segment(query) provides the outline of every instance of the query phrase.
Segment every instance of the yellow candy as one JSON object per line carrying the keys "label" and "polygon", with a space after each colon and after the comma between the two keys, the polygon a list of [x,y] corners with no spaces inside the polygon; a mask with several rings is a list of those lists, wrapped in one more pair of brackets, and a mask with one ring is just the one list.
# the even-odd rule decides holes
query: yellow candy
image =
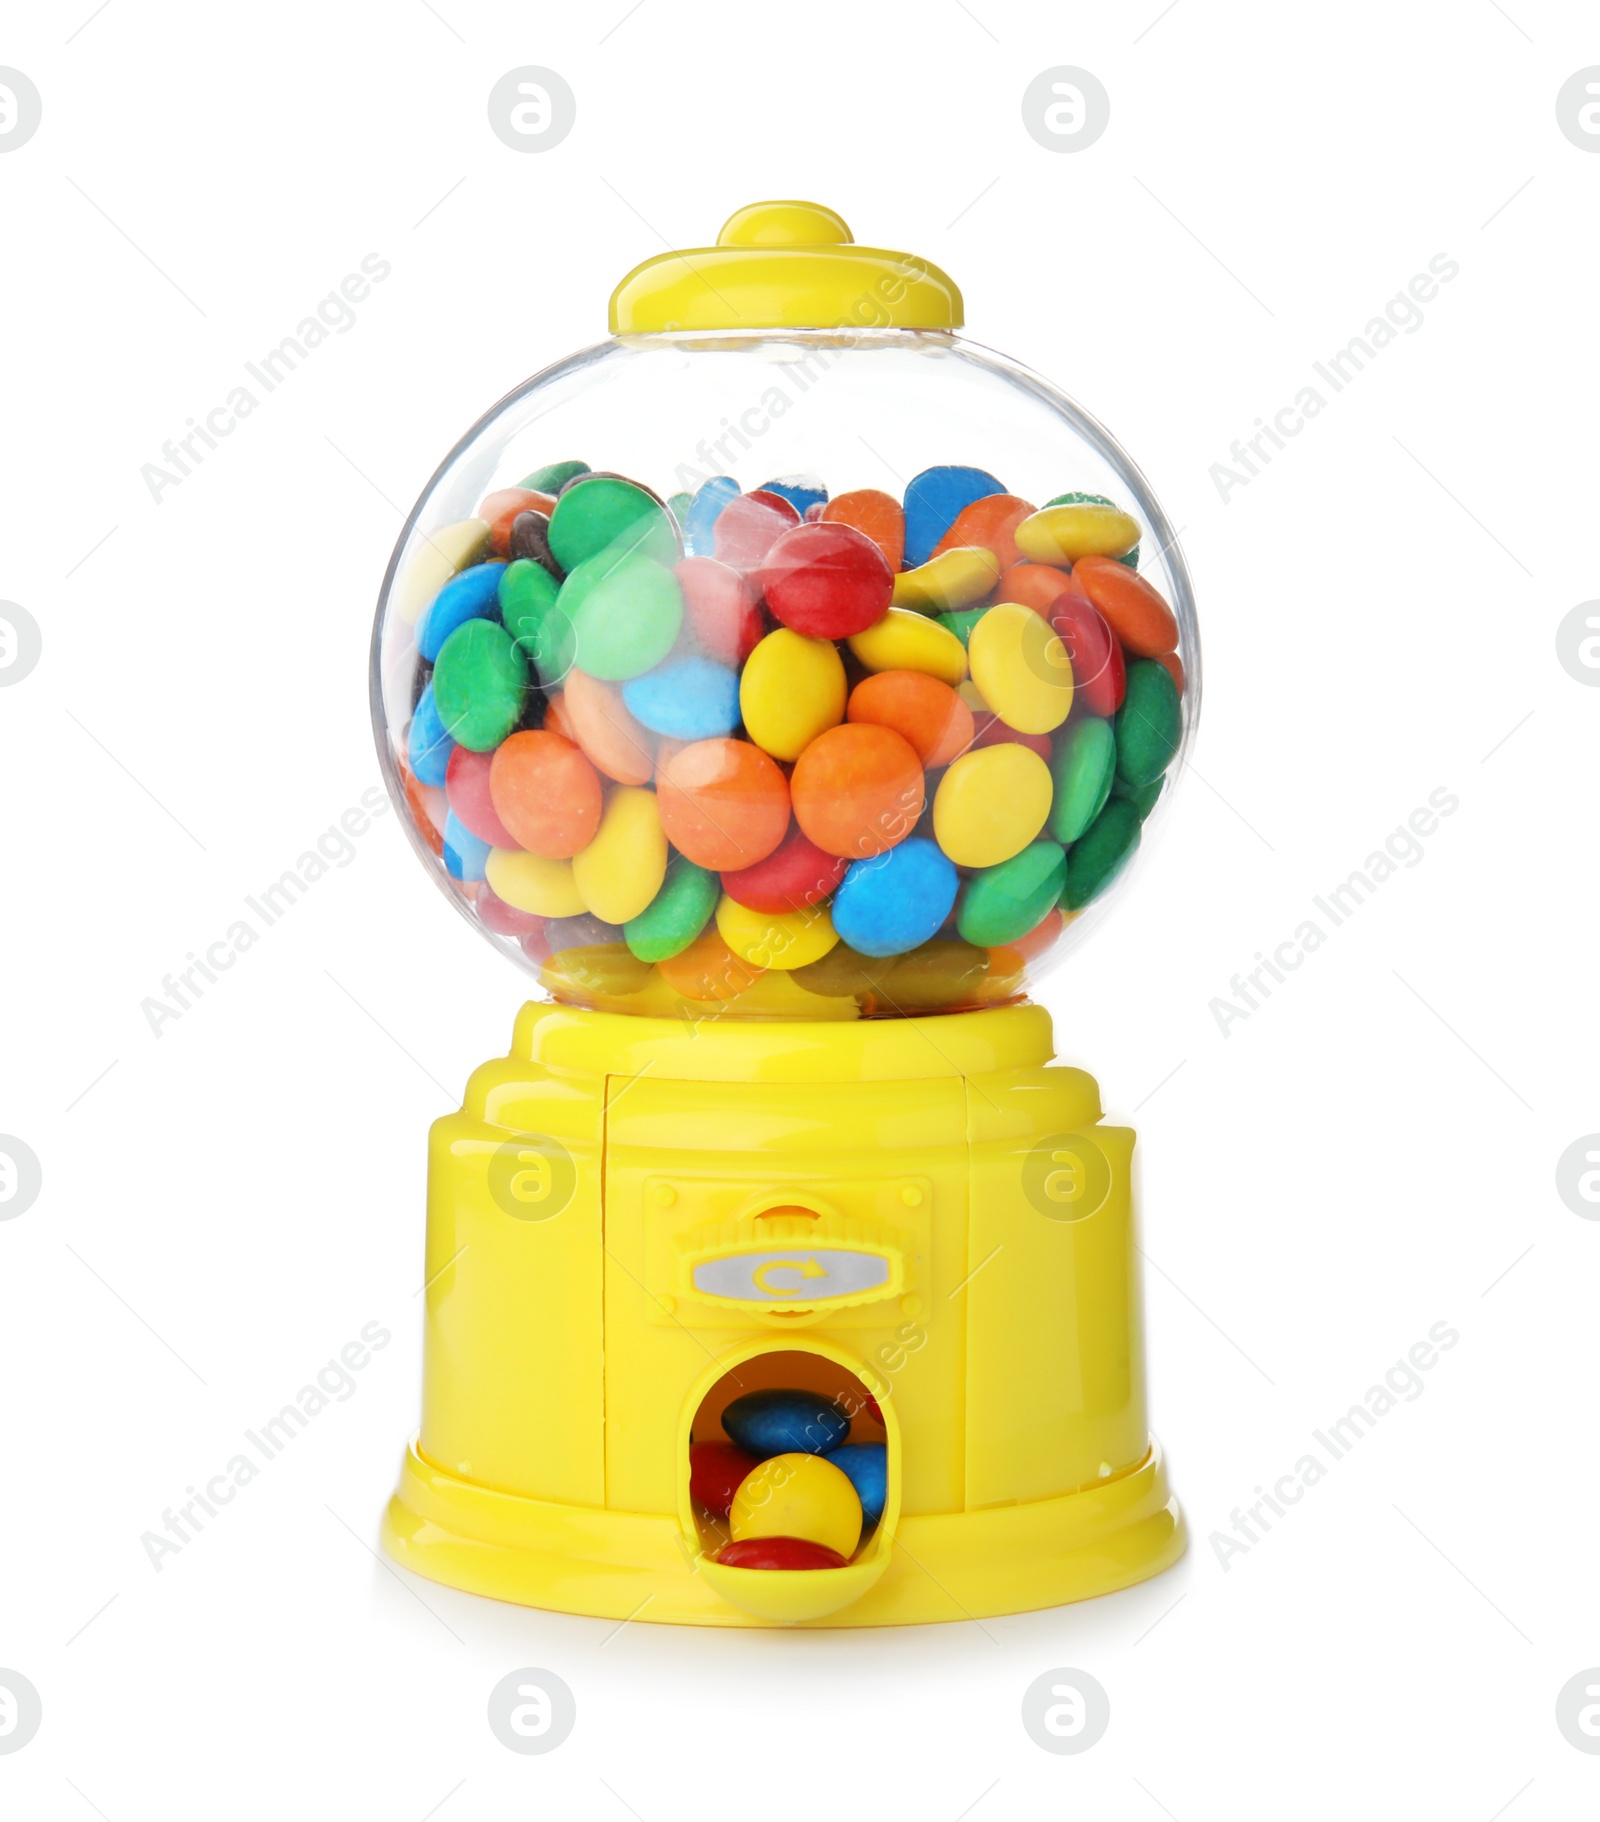
{"label": "yellow candy", "polygon": [[861,1503],[849,1478],[823,1456],[795,1452],[772,1456],[750,1472],[736,1490],[730,1512],[730,1529],[733,1540],[791,1536],[822,1545],[849,1559],[859,1543],[862,1521]]}
{"label": "yellow candy", "polygon": [[715,918],[718,934],[736,956],[758,968],[790,971],[818,960],[835,947],[838,938],[825,907],[817,906],[786,913],[760,911],[744,906],[725,894],[718,903]]}
{"label": "yellow candy", "polygon": [[1009,742],[972,750],[955,760],[946,771],[935,796],[933,816],[935,837],[944,854],[959,866],[991,867],[1011,858],[1033,841],[1043,827],[1051,807],[1053,787],[1049,768],[1043,759],[1028,747]]}
{"label": "yellow candy", "polygon": [[392,598],[396,610],[406,623],[414,625],[447,581],[485,555],[492,528],[483,519],[471,518],[439,528],[426,536],[417,548]]}
{"label": "yellow candy", "polygon": [[739,694],[742,722],[750,739],[776,759],[794,761],[814,737],[843,721],[848,693],[844,667],[833,641],[808,638],[785,627],[764,636],[751,653],[741,675]]}
{"label": "yellow candy", "polygon": [[486,863],[486,879],[497,896],[518,910],[545,917],[579,916],[587,907],[574,881],[571,861],[550,859],[519,850],[492,849]]}
{"label": "yellow candy", "polygon": [[925,672],[955,687],[967,673],[967,654],[958,637],[920,613],[892,606],[878,623],[846,640],[850,650],[870,672],[903,669]]}
{"label": "yellow candy", "polygon": [[1021,521],[1013,534],[1018,548],[1031,561],[1057,565],[1074,562],[1085,556],[1118,557],[1133,549],[1140,539],[1140,527],[1132,517],[1116,508],[1085,502],[1047,507]]}
{"label": "yellow candy", "polygon": [[610,795],[594,838],[571,862],[573,880],[587,910],[604,921],[618,926],[639,914],[652,902],[664,882],[668,858],[668,844],[660,822],[655,792],[647,787],[619,786]]}
{"label": "yellow candy", "polygon": [[1000,559],[990,550],[979,547],[956,547],[934,557],[920,567],[899,573],[894,580],[893,605],[928,612],[940,612],[963,608],[979,602],[995,587],[1001,572]]}
{"label": "yellow candy", "polygon": [[1073,700],[1073,676],[1067,648],[1046,619],[1031,609],[1013,602],[994,606],[978,620],[971,633],[968,650],[973,679],[991,709],[1011,728],[1029,734],[1047,734],[1065,722]]}

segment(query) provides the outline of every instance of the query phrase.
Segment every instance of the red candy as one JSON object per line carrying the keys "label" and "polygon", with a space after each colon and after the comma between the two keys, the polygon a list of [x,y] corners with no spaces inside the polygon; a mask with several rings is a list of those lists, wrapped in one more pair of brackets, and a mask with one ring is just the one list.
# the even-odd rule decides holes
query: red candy
{"label": "red candy", "polygon": [[732,1542],[722,1547],[715,1560],[727,1566],[764,1570],[808,1570],[841,1568],[846,1566],[846,1559],[828,1547],[805,1540],[787,1537],[766,1537]]}
{"label": "red candy", "polygon": [[779,537],[768,552],[759,581],[768,606],[778,620],[803,636],[820,639],[843,639],[865,630],[883,617],[890,605],[895,581],[882,551],[868,536],[848,525],[821,521],[797,526]]}
{"label": "red candy", "polygon": [[522,511],[535,510],[548,516],[554,509],[554,496],[529,489],[514,487],[499,490],[488,495],[479,506],[477,516],[487,521],[491,527],[490,550],[492,556],[503,559],[508,555],[510,530],[514,520]]}
{"label": "red candy", "polygon": [[745,1477],[759,1464],[757,1458],[730,1442],[715,1440],[692,1444],[690,1448],[690,1496],[717,1516],[727,1516],[736,1490]]}
{"label": "red candy", "polygon": [[717,517],[713,531],[714,553],[717,560],[740,569],[752,569],[760,566],[772,546],[783,533],[801,522],[797,509],[784,497],[761,489],[733,498]]}
{"label": "red candy", "polygon": [[1121,706],[1126,686],[1126,668],[1122,648],[1098,610],[1086,598],[1069,593],[1058,597],[1046,616],[1063,643],[1070,659],[1076,699],[1095,715],[1108,718]]}
{"label": "red candy", "polygon": [[694,646],[705,655],[734,669],[741,665],[760,640],[765,630],[755,590],[737,570],[708,556],[690,556],[677,563],[674,572],[685,597],[685,632]]}
{"label": "red candy", "polygon": [[449,806],[459,820],[473,835],[497,848],[514,849],[520,845],[495,812],[490,795],[490,774],[493,752],[475,752],[458,745],[451,752],[447,765],[445,789]]}
{"label": "red candy", "polygon": [[721,874],[723,888],[734,901],[756,911],[779,913],[797,910],[821,901],[837,888],[849,866],[848,860],[828,854],[811,842],[798,827],[793,826],[776,851],[750,867]]}

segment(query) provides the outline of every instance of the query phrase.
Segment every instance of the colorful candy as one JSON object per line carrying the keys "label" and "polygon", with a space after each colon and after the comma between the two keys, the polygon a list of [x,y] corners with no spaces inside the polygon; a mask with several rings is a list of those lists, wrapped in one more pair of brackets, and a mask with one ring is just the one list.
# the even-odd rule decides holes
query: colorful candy
{"label": "colorful candy", "polygon": [[1065,722],[1073,700],[1073,669],[1061,639],[1048,622],[1020,604],[996,604],[983,617],[973,630],[967,653],[973,677],[987,704],[1008,726],[1024,733],[1047,734]]}
{"label": "colorful candy", "polygon": [[1062,492],[1037,509],[983,469],[942,464],[917,474],[901,499],[869,487],[830,497],[820,478],[789,474],[745,491],[728,475],[664,500],[641,481],[561,461],[487,493],[475,515],[420,537],[397,584],[384,675],[412,688],[399,774],[416,831],[487,930],[520,946],[554,991],[593,1005],[637,996],[640,1011],[669,1012],[675,1000],[760,1014],[812,995],[872,1015],[1003,1004],[1128,861],[1183,741],[1185,665],[1174,611],[1137,568],[1140,521],[1105,496]]}
{"label": "colorful candy", "polygon": [[926,563],[962,511],[975,501],[1006,491],[1001,483],[982,469],[955,465],[942,465],[923,470],[907,485],[905,497],[905,566],[914,569]]}
{"label": "colorful candy", "polygon": [[527,660],[506,629],[495,621],[471,619],[451,633],[439,653],[432,681],[433,698],[442,726],[457,743],[482,752],[496,747],[515,728],[522,715],[528,684]]}
{"label": "colorful candy", "polygon": [[809,637],[783,626],[764,637],[747,659],[738,687],[738,702],[746,732],[757,745],[779,760],[796,761],[812,740],[844,719],[847,695],[846,673],[836,647],[829,639]]}
{"label": "colorful candy", "polygon": [[609,795],[596,834],[572,859],[573,880],[588,912],[619,927],[644,911],[655,898],[665,880],[669,848],[661,824],[656,793],[647,787],[618,786]]}
{"label": "colorful candy", "polygon": [[790,819],[790,784],[771,757],[750,742],[730,738],[697,741],[672,755],[658,770],[661,822],[671,845],[698,865],[718,872],[753,866],[781,843]]}
{"label": "colorful candy", "polygon": [[792,827],[777,848],[767,857],[744,869],[724,871],[721,876],[722,889],[737,903],[756,911],[779,912],[797,910],[822,902],[835,891],[850,865],[845,858],[831,855],[815,845],[798,827]]}
{"label": "colorful candy", "polygon": [[825,1453],[844,1441],[849,1429],[849,1419],[828,1399],[817,1393],[789,1388],[768,1388],[741,1395],[724,1408],[722,1427],[735,1444],[761,1459],[789,1452]]}
{"label": "colorful candy", "polygon": [[725,894],[716,909],[716,930],[735,956],[759,969],[791,970],[816,962],[839,941],[827,907],[815,904],[795,911],[777,912],[754,910]]}
{"label": "colorful candy", "polygon": [[905,542],[905,515],[901,504],[892,496],[875,489],[864,489],[850,492],[832,499],[824,506],[821,516],[823,522],[848,525],[868,536],[879,547],[892,574],[897,576],[901,569]]}
{"label": "colorful candy", "polygon": [[[876,1522],[882,1517],[887,1497],[887,1451],[884,1443],[848,1443],[830,1453],[827,1459],[850,1479],[860,1501],[865,1519]],[[875,1421],[882,1422],[874,1404],[872,1415]]]}
{"label": "colorful candy", "polygon": [[892,607],[877,624],[847,641],[849,650],[866,670],[876,672],[888,670],[913,670],[925,672],[952,686],[960,682],[967,672],[967,653],[958,637],[919,612]]}
{"label": "colorful candy", "polygon": [[980,547],[960,547],[945,550],[917,569],[904,571],[893,582],[893,605],[932,614],[966,608],[990,595],[998,581],[1002,565],[991,550]]}
{"label": "colorful candy", "polygon": [[868,536],[848,526],[819,521],[800,525],[780,536],[768,551],[758,579],[769,611],[784,625],[811,639],[843,639],[875,625],[883,616],[898,586],[880,549]]}
{"label": "colorful candy", "polygon": [[1177,749],[1181,735],[1181,707],[1177,687],[1166,668],[1150,659],[1136,659],[1128,668],[1127,692],[1115,722],[1118,776],[1136,791],[1160,779]]}
{"label": "colorful candy", "polygon": [[946,771],[934,800],[934,829],[940,847],[958,866],[994,867],[1018,853],[1039,835],[1050,809],[1053,790],[1049,768],[1038,754],[1014,742],[979,748],[958,758]]}
{"label": "colorful candy", "polygon": [[680,856],[671,862],[659,891],[644,910],[624,922],[623,936],[631,952],[642,962],[661,963],[682,954],[699,937],[713,915],[720,894],[717,876]]}
{"label": "colorful candy", "polygon": [[731,733],[739,721],[740,680],[735,670],[699,655],[689,655],[661,663],[655,668],[622,684],[623,702],[637,721],[654,732],[690,741]]}
{"label": "colorful candy", "polygon": [[767,1571],[807,1571],[845,1567],[848,1559],[823,1545],[791,1537],[760,1537],[731,1541],[720,1548],[715,1560],[725,1566]]}
{"label": "colorful candy", "polygon": [[1117,745],[1110,722],[1089,716],[1072,725],[1058,745],[1052,764],[1053,796],[1049,826],[1051,834],[1062,844],[1073,844],[1093,823],[1110,795],[1117,764]]}
{"label": "colorful candy", "polygon": [[923,769],[915,749],[893,729],[848,722],[818,735],[796,760],[790,784],[795,819],[810,840],[826,852],[854,860],[878,854],[904,840],[922,813],[924,801]]}
{"label": "colorful candy", "polygon": [[1137,849],[1141,826],[1138,811],[1128,799],[1114,796],[1109,799],[1092,825],[1067,851],[1066,877],[1061,899],[1062,908],[1077,912],[1091,902],[1111,885]]}
{"label": "colorful candy", "polygon": [[972,745],[975,732],[973,712],[951,686],[924,672],[890,669],[865,678],[850,694],[846,713],[849,721],[887,727],[900,734],[913,747],[925,768],[943,767]]}
{"label": "colorful candy", "polygon": [[1129,515],[1113,507],[1084,502],[1049,506],[1021,521],[1015,528],[1015,542],[1022,555],[1035,562],[1054,564],[1077,563],[1085,557],[1116,557],[1134,548],[1140,537],[1138,522]]}
{"label": "colorful candy", "polygon": [[1174,651],[1178,642],[1178,624],[1169,606],[1147,580],[1122,565],[1100,557],[1086,557],[1074,565],[1073,577],[1103,616],[1128,652],[1136,655],[1153,657]]}
{"label": "colorful candy", "polygon": [[682,590],[672,570],[640,550],[619,555],[607,549],[572,568],[561,588],[560,608],[572,625],[576,664],[593,677],[612,682],[634,678],[656,667],[671,651],[681,627],[684,609]]}
{"label": "colorful candy", "polygon": [[677,527],[661,501],[648,489],[614,475],[585,473],[563,484],[550,517],[549,540],[552,554],[569,576],[579,566],[600,556],[649,558],[669,566],[681,556]]}
{"label": "colorful candy", "polygon": [[833,906],[834,929],[858,953],[875,959],[904,954],[932,938],[944,924],[956,900],[959,881],[955,866],[934,841],[914,836],[882,852],[852,864],[836,894]]}
{"label": "colorful candy", "polygon": [[862,1504],[849,1477],[820,1454],[791,1452],[764,1459],[737,1487],[728,1518],[734,1542],[774,1537],[795,1538],[826,1547],[847,1560],[859,1543],[863,1516]]}
{"label": "colorful candy", "polygon": [[729,1442],[712,1440],[690,1444],[690,1497],[716,1516],[727,1517],[738,1485],[759,1465],[757,1458]]}
{"label": "colorful candy", "polygon": [[979,871],[964,886],[956,926],[962,938],[978,947],[991,948],[1007,945],[1027,935],[1054,907],[1066,880],[1066,854],[1056,841],[1036,840],[1006,861]]}

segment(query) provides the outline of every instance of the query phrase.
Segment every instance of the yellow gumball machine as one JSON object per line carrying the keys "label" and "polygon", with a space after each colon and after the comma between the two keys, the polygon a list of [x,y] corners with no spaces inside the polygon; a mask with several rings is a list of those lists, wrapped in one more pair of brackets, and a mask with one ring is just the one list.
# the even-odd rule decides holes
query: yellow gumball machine
{"label": "yellow gumball machine", "polygon": [[[396,1560],[445,1584],[557,1611],[707,1625],[881,1625],[981,1617],[1072,1602],[1153,1576],[1182,1554],[1185,1528],[1147,1419],[1130,1129],[1105,1125],[1094,1079],[1054,1061],[1050,1016],[1027,993],[1098,921],[1168,797],[1198,712],[1199,654],[1190,586],[1170,528],[1139,473],[1101,426],[1031,372],[962,340],[959,290],[924,259],[856,244],[837,214],[785,201],[740,209],[712,246],[646,260],[613,293],[609,339],[527,381],[470,430],[424,490],[389,565],[374,635],[373,706],[382,766],[418,852],[468,921],[539,981],[504,1057],[483,1065],[430,1137],[424,1407],[383,1532]],[[696,1461],[741,1461],[750,1410],[790,1400],[827,1417],[799,1447],[851,1468],[865,1517],[823,1567],[751,1555],[735,1502],[706,1495]]]}

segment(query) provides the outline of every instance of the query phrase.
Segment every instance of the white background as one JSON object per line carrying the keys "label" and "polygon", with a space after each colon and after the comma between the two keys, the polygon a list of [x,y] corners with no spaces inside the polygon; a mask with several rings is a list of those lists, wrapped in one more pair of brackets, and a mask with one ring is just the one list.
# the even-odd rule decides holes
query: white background
{"label": "white background", "polygon": [[[1557,131],[1556,90],[1600,54],[1592,12],[1553,0],[1051,6],[982,0],[828,7],[422,4],[77,4],[8,7],[0,51],[44,96],[38,136],[0,161],[4,240],[0,591],[42,624],[44,660],[0,701],[8,871],[1,1121],[43,1160],[40,1200],[0,1229],[0,1658],[42,1691],[43,1729],[0,1765],[0,1811],[20,1818],[674,1816],[1206,1817],[1592,1814],[1600,1768],[1557,1731],[1556,1692],[1600,1656],[1594,1558],[1594,1286],[1600,1234],[1556,1195],[1557,1157],[1600,1123],[1594,1063],[1594,735],[1600,700],[1557,663],[1557,623],[1597,587],[1593,546],[1597,158]],[[1112,923],[1048,985],[1061,1047],[1141,1129],[1153,1414],[1195,1534],[1187,1560],[1153,1584],[1073,1610],[911,1632],[722,1635],[517,1611],[399,1576],[371,1553],[418,1397],[424,1131],[480,1060],[503,1051],[522,984],[424,882],[391,814],[195,1008],[153,1038],[139,1005],[375,782],[364,682],[370,608],[405,507],[467,422],[528,372],[602,335],[607,292],[639,258],[708,241],[734,206],[764,195],[818,197],[870,240],[932,257],[964,285],[970,334],[1046,372],[1113,428],[1180,526],[1200,603],[1208,685],[1199,745],[1166,835]],[[336,1404],[157,1575],[139,1539],[370,1320],[395,1337]],[[374,250],[394,269],[338,335],[157,506],[139,471]],[[1223,502],[1209,471],[1441,252],[1461,274],[1267,469]],[[1223,1035],[1210,1005],[1441,785],[1461,807],[1268,1003]],[[1224,1569],[1209,1538],[1441,1320],[1461,1341],[1271,1533]],[[557,68],[577,94],[577,127],[559,148],[519,156],[490,134],[484,100],[496,77],[527,62]],[[489,1687],[524,1664],[555,1669],[577,1694],[577,1729],[548,1757],[509,1754],[484,1722]],[[1022,1690],[1054,1666],[1088,1669],[1110,1692],[1111,1727],[1090,1752],[1051,1757],[1020,1726]],[[1053,154],[1023,131],[1022,90],[1054,64],[1088,67],[1111,94],[1111,127],[1092,149]]]}

